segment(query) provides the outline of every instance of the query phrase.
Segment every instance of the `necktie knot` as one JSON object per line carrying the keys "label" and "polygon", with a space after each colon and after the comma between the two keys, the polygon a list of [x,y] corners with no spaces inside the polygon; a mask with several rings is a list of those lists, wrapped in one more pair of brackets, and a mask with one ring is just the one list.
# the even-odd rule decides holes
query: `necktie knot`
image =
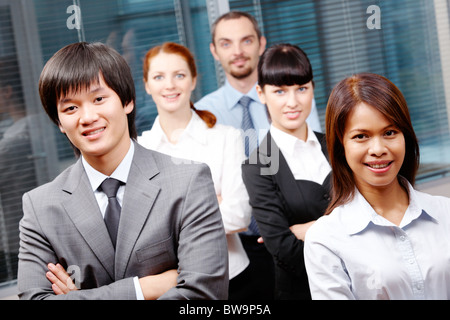
{"label": "necktie knot", "polygon": [[239,102],[243,107],[248,109],[249,106],[252,100],[249,96],[243,95],[245,96],[242,96],[240,100],[239,101]]}
{"label": "necktie knot", "polygon": [[113,178],[108,178],[104,180],[100,186],[101,190],[106,194],[108,198],[111,198],[116,197],[117,191],[121,184],[121,181],[118,180]]}

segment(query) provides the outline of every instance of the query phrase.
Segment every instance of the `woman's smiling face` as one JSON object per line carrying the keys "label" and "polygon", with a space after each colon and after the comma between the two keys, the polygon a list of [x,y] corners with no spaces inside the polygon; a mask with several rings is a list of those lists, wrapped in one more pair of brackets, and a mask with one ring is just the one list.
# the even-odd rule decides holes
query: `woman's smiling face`
{"label": "woman's smiling face", "polygon": [[302,85],[278,86],[266,84],[263,88],[257,85],[257,91],[260,99],[263,104],[266,104],[272,121],[272,125],[282,131],[297,136],[301,133],[306,134],[306,120],[310,113],[314,96],[314,90],[312,80],[307,83]]}
{"label": "woman's smiling face", "polygon": [[402,166],[405,155],[405,141],[403,133],[380,112],[373,107],[363,103],[359,103],[346,120],[343,142],[347,162],[353,173],[356,184],[359,189],[370,190],[387,187],[396,181],[397,176]]}
{"label": "woman's smiling face", "polygon": [[180,54],[169,54],[161,51],[159,54],[152,58],[148,73],[148,79],[145,85],[147,93],[151,95],[156,105],[159,112],[165,112],[172,113],[184,108],[189,110],[191,93],[195,89],[196,83],[196,78],[193,78],[186,60]]}

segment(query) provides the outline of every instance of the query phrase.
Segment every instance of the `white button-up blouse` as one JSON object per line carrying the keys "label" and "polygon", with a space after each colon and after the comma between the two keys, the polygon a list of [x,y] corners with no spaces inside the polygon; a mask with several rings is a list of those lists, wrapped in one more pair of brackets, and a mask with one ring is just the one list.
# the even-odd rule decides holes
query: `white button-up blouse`
{"label": "white button-up blouse", "polygon": [[450,299],[450,198],[429,195],[415,190],[408,183],[410,202],[399,227],[377,214],[361,194],[357,190],[353,201],[337,208],[329,215],[320,218],[308,231],[306,235],[304,252],[307,271],[313,299],[441,299]]}
{"label": "white button-up blouse", "polygon": [[217,124],[212,128],[208,128],[204,121],[193,111],[191,119],[186,128],[180,131],[177,144],[170,143],[160,125],[159,116],[155,119],[152,129],[144,132],[138,138],[138,142],[145,147],[174,157],[173,161],[188,163],[193,162],[199,162],[206,163],[210,168],[216,193],[221,196],[222,200],[219,206],[221,212],[228,243],[229,253],[229,269],[230,279],[245,269],[250,263],[237,233],[246,229],[250,223],[251,211],[248,194],[242,179],[241,164],[245,158],[242,138],[239,130],[228,126]]}

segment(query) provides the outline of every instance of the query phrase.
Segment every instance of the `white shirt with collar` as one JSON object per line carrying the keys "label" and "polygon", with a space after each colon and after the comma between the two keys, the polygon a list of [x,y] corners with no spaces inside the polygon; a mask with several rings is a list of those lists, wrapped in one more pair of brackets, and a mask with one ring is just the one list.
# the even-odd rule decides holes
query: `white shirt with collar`
{"label": "white shirt with collar", "polygon": [[[99,206],[101,212],[104,218],[105,211],[108,204],[108,199],[105,193],[98,190],[99,186],[108,177],[102,173],[96,170],[88,164],[86,160],[82,156],[82,162],[89,179],[91,186]],[[126,184],[128,176],[131,166],[134,153],[134,143],[131,141],[129,150],[121,162],[111,175],[110,178],[114,178]],[[118,190],[116,198],[121,206],[122,206],[124,192],[126,185],[121,185]]]}
{"label": "white shirt with collar", "polygon": [[273,139],[279,148],[287,162],[290,169],[293,175],[296,180],[307,180],[322,184],[325,179],[331,170],[331,167],[322,151],[320,143],[311,128],[308,126],[307,140],[304,141],[271,125],[270,132]]}
{"label": "white shirt with collar", "polygon": [[[108,205],[108,199],[105,193],[98,190],[100,184],[109,176],[107,176],[93,168],[82,156],[81,158],[82,162],[98,204],[103,217],[104,217],[107,205]],[[126,184],[128,176],[131,166],[134,153],[134,142],[130,139],[130,148],[122,161],[109,177],[114,178]],[[137,299],[140,300],[144,300],[143,292],[140,286],[138,276],[133,278]],[[118,190],[116,198],[122,207],[122,203],[126,185],[121,185]]]}
{"label": "white shirt with collar", "polygon": [[231,127],[217,124],[212,128],[208,128],[206,123],[192,110],[192,117],[185,129],[181,131],[177,143],[173,144],[169,141],[161,127],[158,116],[155,120],[152,129],[144,132],[138,138],[138,142],[145,147],[171,156],[176,163],[193,163],[197,162],[206,163],[210,168],[216,194],[221,196],[222,200],[219,206],[227,236],[229,259],[229,273],[230,279],[244,270],[250,262],[247,256],[237,233],[247,228],[249,224],[251,215],[248,194],[242,179],[241,170],[241,164],[245,157],[242,140],[239,131]]}
{"label": "white shirt with collar", "polygon": [[307,232],[305,242],[305,261],[313,299],[388,299],[399,300],[422,299],[450,299],[450,198],[434,196],[414,190],[411,185],[404,180],[408,186],[410,202],[399,227],[377,214],[357,189],[354,199],[350,202],[337,208],[330,214],[319,219]]}

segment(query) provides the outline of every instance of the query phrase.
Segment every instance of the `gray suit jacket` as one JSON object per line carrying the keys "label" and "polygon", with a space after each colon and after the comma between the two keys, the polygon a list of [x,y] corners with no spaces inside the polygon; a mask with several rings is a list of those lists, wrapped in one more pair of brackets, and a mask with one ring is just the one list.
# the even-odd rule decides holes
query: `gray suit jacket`
{"label": "gray suit jacket", "polygon": [[[62,298],[77,299],[136,299],[135,289],[132,278],[158,274],[169,269],[178,269],[178,285],[163,295],[160,299],[226,299],[228,292],[228,254],[225,234],[209,168],[203,164],[177,164],[168,156],[146,149],[135,143],[135,152],[124,195],[116,249],[115,253],[99,208],[80,159],[54,180],[23,195],[24,215],[20,223],[20,243],[18,281],[19,296],[24,299]],[[71,273],[74,280],[82,289],[65,295],[55,296],[45,275],[48,262],[59,263]]]}

